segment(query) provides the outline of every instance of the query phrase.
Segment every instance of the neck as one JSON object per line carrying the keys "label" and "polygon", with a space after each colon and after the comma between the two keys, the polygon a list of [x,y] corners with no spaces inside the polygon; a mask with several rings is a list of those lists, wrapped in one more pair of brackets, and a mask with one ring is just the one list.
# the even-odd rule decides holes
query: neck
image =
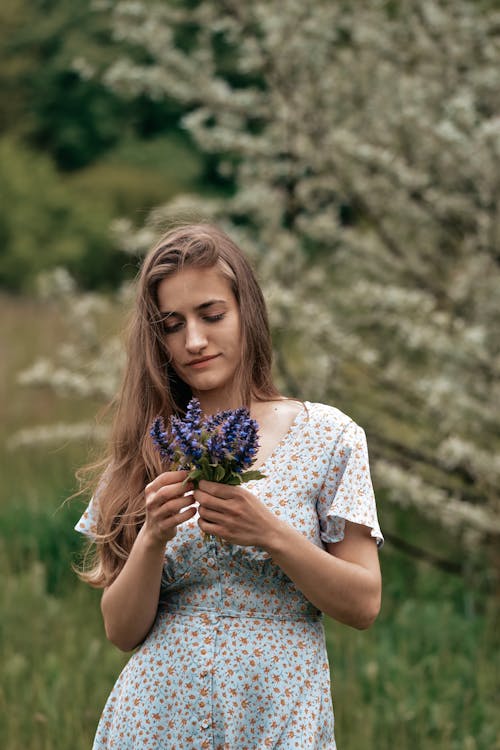
{"label": "neck", "polygon": [[209,415],[214,414],[220,411],[236,409],[244,404],[241,395],[238,393],[222,392],[218,391],[214,392],[205,391],[205,392],[192,393],[199,399],[202,410],[205,415]]}

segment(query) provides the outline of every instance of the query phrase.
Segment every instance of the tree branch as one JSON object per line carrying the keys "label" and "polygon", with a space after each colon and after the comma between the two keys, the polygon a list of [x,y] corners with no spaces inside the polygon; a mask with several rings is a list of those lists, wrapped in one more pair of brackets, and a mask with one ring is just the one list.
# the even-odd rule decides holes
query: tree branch
{"label": "tree branch", "polygon": [[442,571],[453,575],[462,576],[464,572],[462,564],[449,560],[440,557],[431,552],[422,549],[391,533],[384,532],[384,539],[388,542],[395,548],[415,559],[423,561]]}

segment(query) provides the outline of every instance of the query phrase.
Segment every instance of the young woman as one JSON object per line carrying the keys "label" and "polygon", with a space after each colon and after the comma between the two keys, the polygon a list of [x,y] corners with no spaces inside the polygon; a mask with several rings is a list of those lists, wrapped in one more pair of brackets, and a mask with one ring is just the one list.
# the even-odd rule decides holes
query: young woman
{"label": "young woman", "polygon": [[[167,233],[145,259],[140,274],[136,306],[128,336],[128,360],[103,473],[93,499],[76,528],[91,537],[96,549],[95,565],[81,575],[90,584],[103,588],[102,611],[107,637],[123,651],[136,649],[109,696],[96,734],[94,749],[145,750],[334,750],[335,744],[329,674],[321,612],[356,628],[367,628],[378,616],[382,586],[376,545],[382,543],[368,465],[366,442],[362,429],[335,407],[283,398],[272,382],[270,335],[263,296],[246,258],[229,237],[212,225],[183,226]],[[185,482],[187,471],[166,471],[150,439],[150,425],[156,416],[183,415],[191,396],[197,396],[205,415],[246,405],[259,425],[260,445],[253,468],[259,468],[266,477],[235,487],[202,480],[196,490]]]}

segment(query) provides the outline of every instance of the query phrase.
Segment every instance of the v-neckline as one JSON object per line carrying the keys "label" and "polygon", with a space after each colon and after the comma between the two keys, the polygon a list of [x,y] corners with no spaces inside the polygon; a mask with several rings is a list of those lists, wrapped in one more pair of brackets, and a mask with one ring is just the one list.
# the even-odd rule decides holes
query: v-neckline
{"label": "v-neckline", "polygon": [[273,460],[280,449],[287,443],[298,427],[304,416],[307,417],[309,412],[308,406],[309,402],[304,401],[301,408],[278,443],[274,447],[271,452],[264,460],[258,464],[252,465],[251,470],[261,471],[263,469]]}

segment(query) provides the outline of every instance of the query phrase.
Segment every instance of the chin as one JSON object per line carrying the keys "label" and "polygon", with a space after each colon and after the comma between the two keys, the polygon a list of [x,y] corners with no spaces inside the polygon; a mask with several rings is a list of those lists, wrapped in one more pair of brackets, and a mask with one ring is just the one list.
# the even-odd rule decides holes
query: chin
{"label": "chin", "polygon": [[211,377],[201,377],[196,379],[192,378],[188,384],[191,388],[193,392],[203,392],[217,390],[222,389],[228,385],[228,381],[224,379],[215,378]]}

